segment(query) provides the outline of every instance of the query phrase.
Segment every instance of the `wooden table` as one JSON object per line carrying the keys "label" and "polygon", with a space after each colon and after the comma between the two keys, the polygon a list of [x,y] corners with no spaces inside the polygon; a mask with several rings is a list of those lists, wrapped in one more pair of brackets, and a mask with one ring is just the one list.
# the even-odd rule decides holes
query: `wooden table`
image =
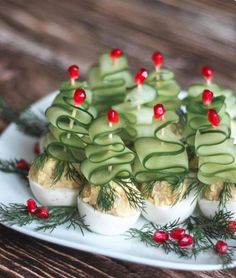
{"label": "wooden table", "polygon": [[[0,96],[4,97],[15,109],[20,109],[56,89],[66,77],[65,69],[72,63],[79,64],[84,78],[88,68],[97,58],[98,54],[113,47],[121,47],[128,56],[133,70],[142,67],[150,67],[150,55],[154,49],[160,49],[165,55],[165,64],[174,70],[183,88],[187,88],[190,83],[199,79],[199,68],[207,63],[215,68],[217,81],[223,85],[236,89],[236,2],[232,0],[200,0],[196,1],[186,0],[151,0],[147,1],[141,0],[128,1],[104,0],[66,0],[0,0]],[[236,277],[236,270],[231,270],[227,274],[220,272],[185,272],[156,268],[135,264],[77,251],[36,240],[0,226],[0,277],[124,277]],[[1,120],[0,125],[2,131],[6,124]]]}

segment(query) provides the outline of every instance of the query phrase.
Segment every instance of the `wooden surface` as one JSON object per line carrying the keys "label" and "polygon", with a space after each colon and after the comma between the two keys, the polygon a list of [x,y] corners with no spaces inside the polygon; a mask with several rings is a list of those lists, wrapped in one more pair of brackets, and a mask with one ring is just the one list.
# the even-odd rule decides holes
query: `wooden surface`
{"label": "wooden surface", "polygon": [[[133,70],[143,66],[148,68],[150,64],[150,55],[155,48],[160,50],[166,55],[165,64],[176,72],[176,76],[184,89],[191,83],[199,79],[199,68],[203,65],[208,64],[215,68],[217,81],[236,90],[236,2],[232,0],[180,0],[138,0],[132,1],[100,0],[66,0],[0,0],[0,94],[16,108],[20,109],[56,89],[66,76],[65,70],[69,64],[74,63],[79,64],[84,78],[88,68],[97,58],[98,54],[113,47],[121,47],[128,56]],[[232,270],[226,274],[221,272],[185,272],[148,267],[60,247],[30,238],[0,226],[0,277],[133,277],[236,277],[236,270]],[[0,122],[1,130],[6,123]]]}

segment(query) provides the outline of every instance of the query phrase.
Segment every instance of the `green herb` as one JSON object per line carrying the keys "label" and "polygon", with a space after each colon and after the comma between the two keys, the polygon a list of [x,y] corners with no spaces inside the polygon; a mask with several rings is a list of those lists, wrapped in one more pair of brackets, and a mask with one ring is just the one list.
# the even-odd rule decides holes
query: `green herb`
{"label": "green herb", "polygon": [[0,116],[9,122],[15,122],[19,130],[28,135],[35,137],[41,137],[48,130],[46,121],[45,120],[42,112],[42,117],[37,116],[32,110],[28,109],[18,112],[14,111],[1,97],[0,100]]}
{"label": "green herb", "polygon": [[56,227],[60,226],[65,225],[66,229],[74,229],[79,228],[82,234],[84,234],[84,230],[89,230],[88,226],[84,222],[84,216],[80,217],[77,207],[66,207],[62,206],[54,207],[49,207],[49,219],[44,219],[40,218],[36,215],[28,213],[26,206],[23,204],[12,203],[8,205],[0,204],[0,222],[10,225],[14,225],[23,226],[28,225],[32,223],[36,223],[37,225],[35,229],[39,230],[52,232]]}
{"label": "green herb", "polygon": [[0,160],[0,171],[7,173],[13,173],[17,174],[26,179],[28,175],[28,170],[18,168],[17,166],[17,162],[18,160],[14,159],[16,160]]}

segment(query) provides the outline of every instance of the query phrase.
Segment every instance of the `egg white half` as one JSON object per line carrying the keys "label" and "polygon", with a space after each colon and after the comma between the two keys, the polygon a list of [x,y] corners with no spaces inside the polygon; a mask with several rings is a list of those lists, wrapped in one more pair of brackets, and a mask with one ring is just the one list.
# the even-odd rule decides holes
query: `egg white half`
{"label": "egg white half", "polygon": [[47,206],[76,206],[77,202],[77,197],[79,194],[79,190],[78,188],[74,189],[66,187],[54,188],[56,187],[46,188],[31,180],[29,180],[30,187],[32,192],[34,196],[42,205]]}
{"label": "egg white half", "polygon": [[85,224],[89,225],[89,229],[94,232],[99,234],[106,235],[117,235],[121,234],[126,231],[136,222],[140,215],[140,211],[134,211],[134,214],[124,217],[116,216],[98,211],[91,206],[84,202],[78,197],[77,202],[79,212],[81,216],[85,216],[84,220]]}
{"label": "egg white half", "polygon": [[145,200],[144,207],[142,214],[147,220],[156,224],[164,225],[170,222],[177,220],[180,222],[182,222],[190,216],[193,212],[196,206],[197,202],[194,192],[191,192],[186,198],[180,201],[178,201],[175,205],[171,206],[158,206],[153,204],[147,200]]}
{"label": "egg white half", "polygon": [[[198,200],[199,207],[203,215],[208,218],[214,217],[215,214],[220,210],[219,205],[220,202],[218,201],[211,201],[204,198],[202,198]],[[236,218],[236,201],[230,201],[225,204],[224,211],[229,211],[233,213],[233,217]]]}

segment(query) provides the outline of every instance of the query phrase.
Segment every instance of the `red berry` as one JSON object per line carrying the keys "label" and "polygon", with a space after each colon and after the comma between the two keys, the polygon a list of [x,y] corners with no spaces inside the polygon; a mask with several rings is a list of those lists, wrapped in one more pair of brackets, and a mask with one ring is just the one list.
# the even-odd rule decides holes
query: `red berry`
{"label": "red berry", "polygon": [[110,51],[110,57],[111,59],[115,59],[119,58],[123,55],[123,51],[121,49],[117,48],[113,49]]}
{"label": "red berry", "polygon": [[84,102],[86,98],[86,94],[85,90],[81,89],[83,88],[79,88],[75,90],[74,95],[74,101],[75,105],[79,105],[83,103]]}
{"label": "red berry", "polygon": [[34,146],[34,152],[37,156],[38,154],[39,156],[40,152],[39,142],[36,142]]}
{"label": "red berry", "polygon": [[116,111],[112,109],[109,109],[107,112],[107,116],[108,122],[112,123],[112,124],[120,122],[119,121],[119,113]]}
{"label": "red berry", "polygon": [[202,94],[202,102],[206,105],[212,104],[211,103],[212,101],[214,96],[213,92],[207,89],[205,89]]}
{"label": "red berry", "polygon": [[220,117],[217,112],[213,109],[209,109],[208,112],[208,120],[212,125],[213,126],[218,126],[220,123]]}
{"label": "red berry", "polygon": [[206,80],[211,80],[213,78],[214,72],[212,68],[208,66],[204,66],[203,68],[202,66],[201,72],[204,78],[208,79]]}
{"label": "red berry", "polygon": [[19,160],[16,162],[16,167],[19,169],[25,170],[29,170],[30,168],[30,166],[28,162],[23,159]]}
{"label": "red berry", "polygon": [[170,237],[176,240],[178,240],[182,238],[185,234],[185,229],[181,228],[177,228],[173,230],[170,232]]}
{"label": "red berry", "polygon": [[37,209],[35,213],[39,218],[47,219],[49,216],[49,211],[47,207],[41,207]]}
{"label": "red berry", "polygon": [[68,68],[68,72],[71,79],[75,79],[79,77],[79,67],[76,65],[72,65]]}
{"label": "red berry", "polygon": [[155,65],[157,66],[161,66],[163,63],[164,58],[161,52],[155,51],[152,56],[152,59]]}
{"label": "red berry", "polygon": [[154,118],[158,119],[163,117],[166,112],[166,111],[165,107],[161,104],[159,104],[161,103],[157,104],[153,107],[154,117]]}
{"label": "red berry", "polygon": [[219,240],[215,245],[215,251],[220,254],[225,254],[227,252],[228,248],[228,244],[226,242]]}
{"label": "red berry", "polygon": [[160,231],[156,231],[153,235],[153,240],[158,243],[163,243],[169,239],[169,236],[167,232],[166,231],[158,230]]}
{"label": "red berry", "polygon": [[37,205],[34,199],[28,199],[27,202],[27,210],[30,214],[35,213],[37,209]]}
{"label": "red berry", "polygon": [[178,245],[181,247],[187,247],[192,245],[193,243],[193,237],[191,235],[187,234],[186,233],[183,237],[178,240]]}
{"label": "red berry", "polygon": [[146,69],[142,68],[135,74],[135,82],[138,86],[139,85],[143,84],[148,75],[148,73]]}
{"label": "red berry", "polygon": [[230,222],[229,220],[228,227],[229,232],[234,233],[236,233],[236,220],[231,220]]}

